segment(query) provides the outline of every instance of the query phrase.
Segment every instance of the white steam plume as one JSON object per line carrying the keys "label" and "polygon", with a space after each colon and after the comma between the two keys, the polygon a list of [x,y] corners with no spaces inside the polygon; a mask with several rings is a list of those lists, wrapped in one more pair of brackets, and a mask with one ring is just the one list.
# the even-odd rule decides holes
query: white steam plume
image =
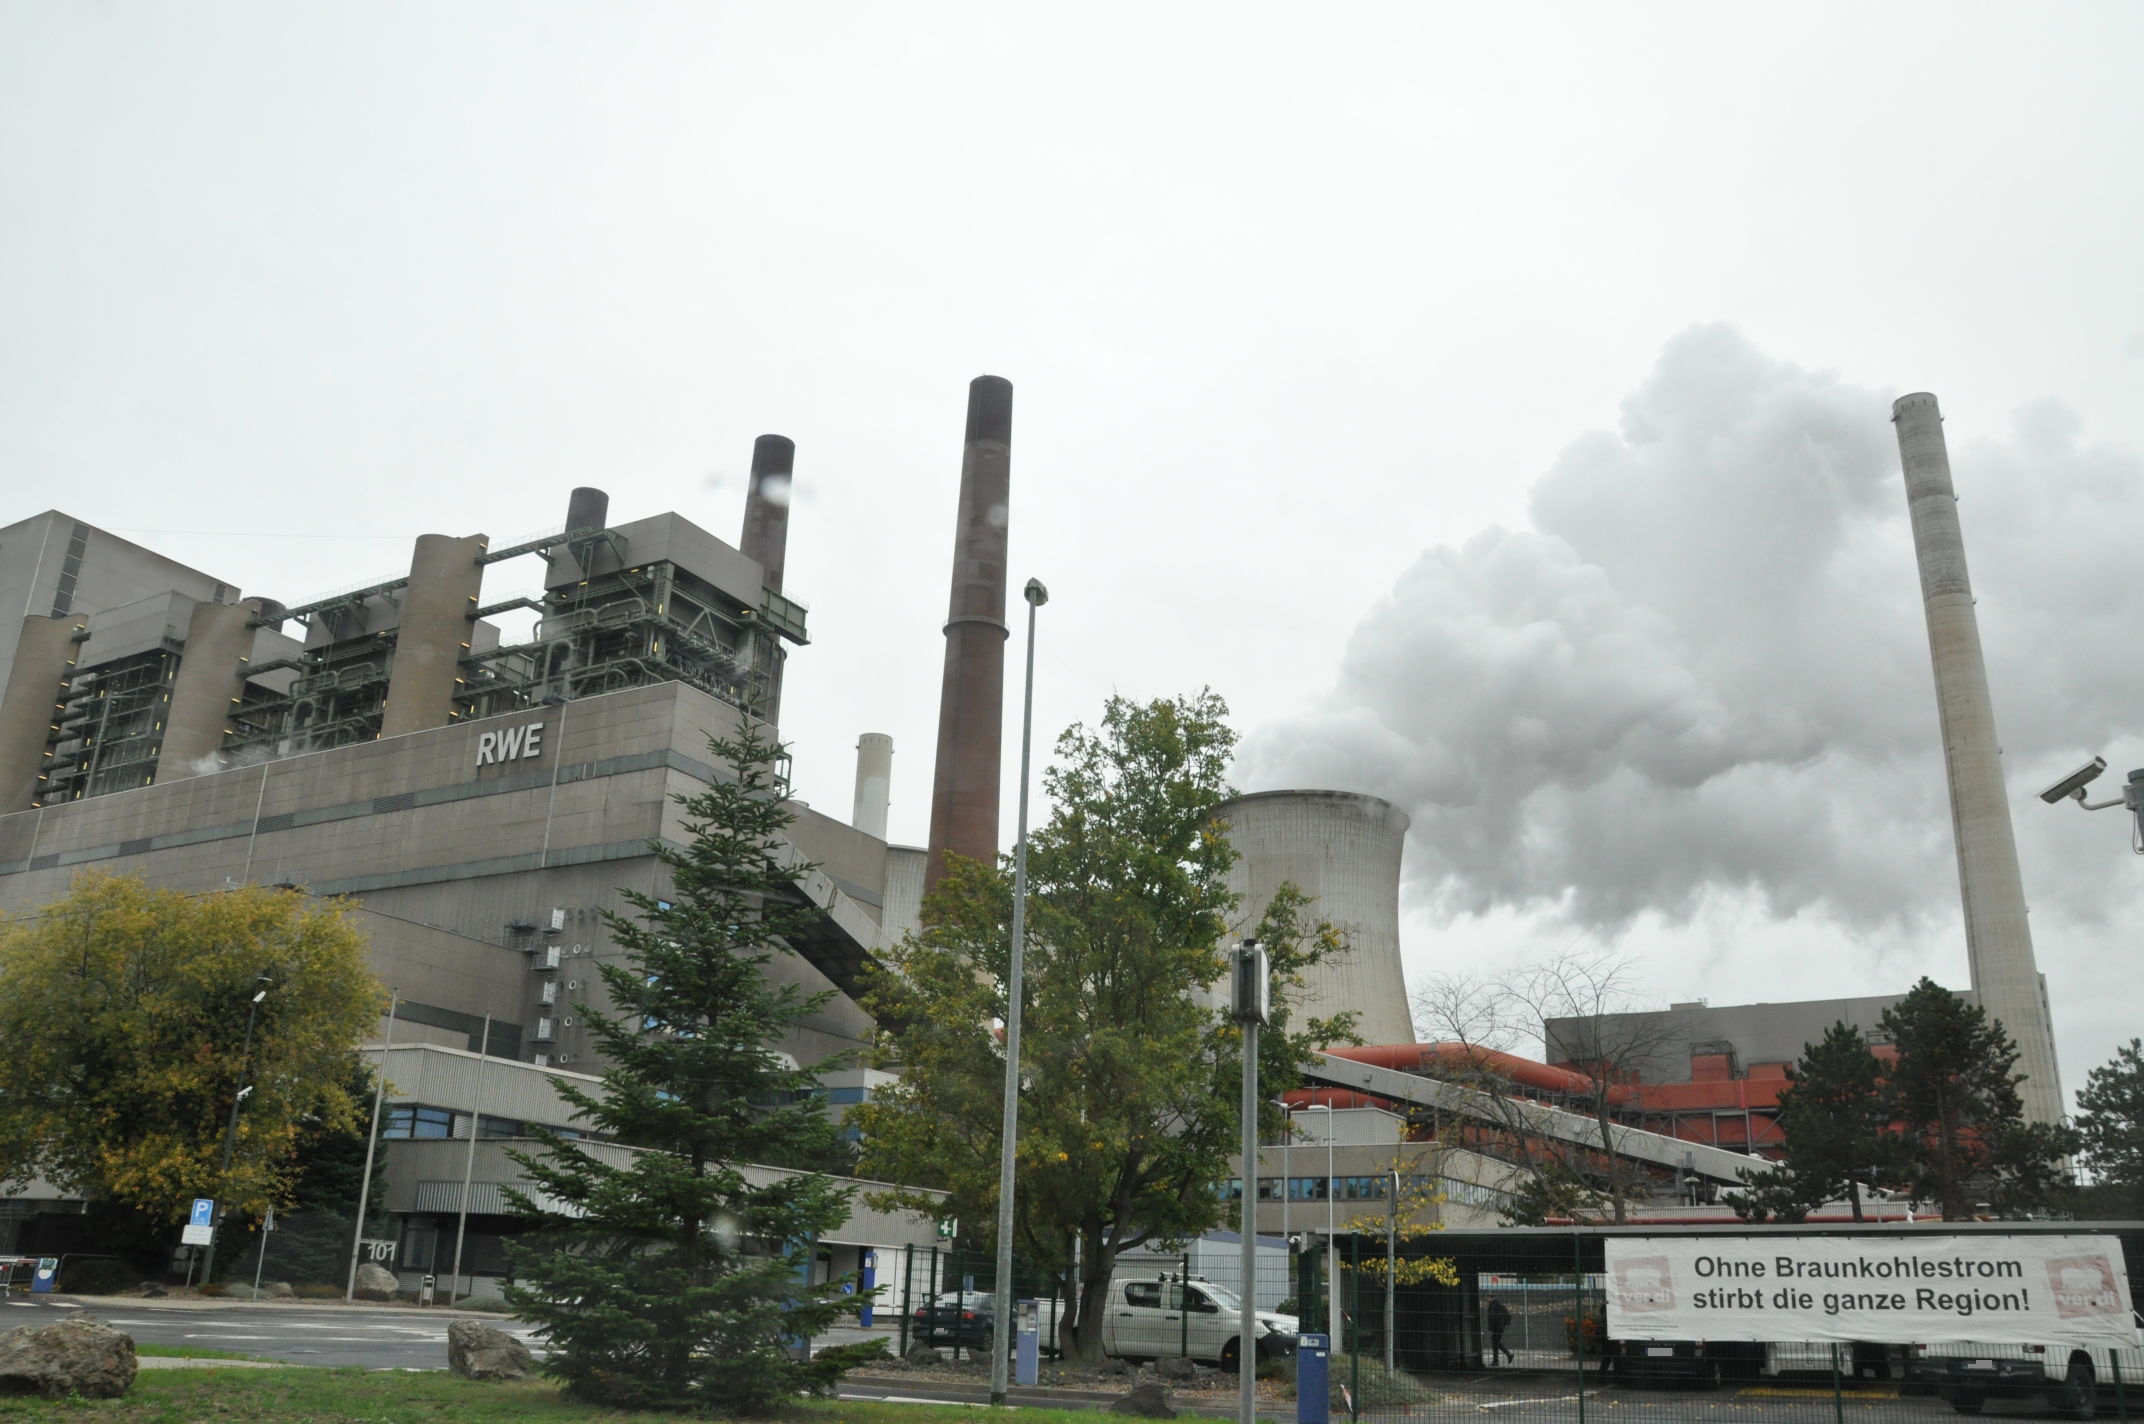
{"label": "white steam plume", "polygon": [[[1556,914],[1592,931],[1615,934],[1649,910],[1674,925],[1721,896],[1784,918],[1807,910],[1858,931],[1900,931],[1955,915],[1958,897],[1925,631],[1887,395],[1769,358],[1730,326],[1702,326],[1677,335],[1623,406],[1620,429],[1575,438],[1533,488],[1531,530],[1488,529],[1459,546],[1429,548],[1353,632],[1336,686],[1306,711],[1248,735],[1237,780],[1248,788],[1327,787],[1383,795],[1411,813],[1409,902],[1440,919],[1501,909]],[[1948,410],[1952,462],[2029,888],[2060,891],[2065,915],[2090,920],[2111,903],[2104,865],[2088,871],[2054,844],[2080,834],[2028,794],[2094,750],[2144,746],[2144,663],[2127,651],[2144,606],[2132,531],[2144,529],[2144,465],[2131,453],[2082,446],[2075,416],[2049,403],[2018,411],[2002,441],[1960,433],[1995,428],[2001,412]]]}

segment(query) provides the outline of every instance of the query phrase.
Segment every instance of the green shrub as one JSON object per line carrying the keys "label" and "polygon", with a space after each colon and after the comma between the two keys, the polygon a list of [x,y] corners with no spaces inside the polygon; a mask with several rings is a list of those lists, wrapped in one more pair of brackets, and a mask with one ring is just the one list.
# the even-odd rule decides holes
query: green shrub
{"label": "green shrub", "polygon": [[141,1277],[127,1263],[116,1258],[90,1257],[69,1259],[64,1262],[56,1285],[60,1290],[72,1293],[104,1295],[130,1292],[138,1286]]}
{"label": "green shrub", "polygon": [[512,1313],[512,1306],[501,1297],[487,1295],[478,1295],[464,1298],[455,1303],[455,1308],[475,1312],[499,1314],[503,1315]]}
{"label": "green shrub", "polygon": [[1387,1374],[1381,1357],[1351,1356],[1335,1352],[1329,1358],[1329,1406],[1336,1411],[1347,1408],[1345,1391],[1353,1391],[1355,1412],[1394,1409],[1430,1400],[1432,1396],[1410,1377],[1398,1371]]}
{"label": "green shrub", "polygon": [[807,1385],[815,1394],[831,1396],[841,1374],[864,1364],[887,1359],[890,1353],[886,1339],[879,1337],[859,1342],[829,1347],[820,1351],[812,1357],[807,1368]]}

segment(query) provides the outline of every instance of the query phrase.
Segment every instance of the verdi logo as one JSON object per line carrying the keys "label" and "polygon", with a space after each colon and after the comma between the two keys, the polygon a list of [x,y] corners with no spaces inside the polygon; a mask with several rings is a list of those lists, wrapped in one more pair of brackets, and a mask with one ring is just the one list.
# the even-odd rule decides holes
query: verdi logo
{"label": "verdi logo", "polygon": [[1613,1282],[1619,1308],[1625,1312],[1639,1313],[1674,1309],[1676,1302],[1672,1273],[1666,1256],[1645,1256],[1617,1262],[1614,1269]]}
{"label": "verdi logo", "polygon": [[2047,1268],[2059,1316],[2067,1319],[2122,1315],[2120,1296],[2111,1262],[2104,1256],[2074,1255],[2048,1259]]}

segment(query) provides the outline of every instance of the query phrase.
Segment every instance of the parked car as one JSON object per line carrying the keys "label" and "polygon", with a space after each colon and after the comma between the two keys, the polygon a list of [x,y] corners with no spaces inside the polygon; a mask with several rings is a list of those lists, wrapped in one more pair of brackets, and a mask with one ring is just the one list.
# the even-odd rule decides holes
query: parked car
{"label": "parked car", "polygon": [[[915,1308],[911,1316],[913,1338],[927,1345],[950,1344],[972,1348],[982,1347],[995,1332],[996,1293],[983,1291],[943,1292]],[[1041,1353],[1053,1356],[1058,1353],[1056,1300],[1040,1300],[1038,1304],[1038,1334]]]}
{"label": "parked car", "polygon": [[[2111,1395],[2110,1381],[2101,1377],[2107,1352],[2048,1345],[2004,1345],[1975,1342],[1947,1342],[1922,1347],[1914,1373],[1935,1386],[1937,1393],[1960,1414],[1978,1414],[1989,1399],[2042,1399],[2051,1407],[2074,1419],[2092,1419],[2103,1391]],[[2144,1352],[2128,1348],[2116,1352],[2125,1378],[2144,1368]]]}
{"label": "parked car", "polygon": [[[1164,1357],[1187,1357],[1235,1370],[1240,1348],[1242,1302],[1231,1290],[1203,1280],[1181,1281],[1164,1278],[1119,1277],[1111,1281],[1103,1316],[1104,1353],[1135,1362]],[[1299,1327],[1297,1317],[1257,1310],[1254,1315],[1258,1359],[1293,1354]]]}
{"label": "parked car", "polygon": [[1622,1384],[1632,1386],[1679,1384],[1708,1389],[1717,1388],[1726,1380],[1755,1380],[1766,1364],[1766,1346],[1760,1343],[1740,1342],[1610,1340],[1604,1343],[1602,1370]]}
{"label": "parked car", "polygon": [[982,1345],[993,1330],[994,1298],[991,1293],[974,1291],[940,1293],[914,1308],[911,1321],[915,1339],[927,1345],[949,1344],[973,1347]]}

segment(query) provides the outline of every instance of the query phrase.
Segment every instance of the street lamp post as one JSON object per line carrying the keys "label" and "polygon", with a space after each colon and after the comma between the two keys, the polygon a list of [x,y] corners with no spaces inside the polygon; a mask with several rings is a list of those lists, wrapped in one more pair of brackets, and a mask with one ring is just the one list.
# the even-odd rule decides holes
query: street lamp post
{"label": "street lamp post", "polygon": [[1291,1201],[1292,1179],[1290,1173],[1289,1149],[1292,1137],[1292,1109],[1286,1099],[1275,1099],[1272,1104],[1281,1109],[1283,1115],[1282,1154],[1282,1173],[1280,1194],[1281,1208],[1280,1234],[1285,1241],[1291,1233]]}
{"label": "street lamp post", "polygon": [[246,1080],[250,1065],[250,1041],[255,1025],[259,1006],[265,997],[270,981],[265,974],[256,978],[261,987],[251,998],[242,1044],[241,1065],[238,1088],[234,1096],[223,1141],[216,1199],[210,1237],[204,1259],[202,1278],[204,1285],[212,1280],[216,1249],[216,1235],[227,1207],[228,1180],[234,1153],[236,1133],[242,1101],[253,1090]]}
{"label": "street lamp post", "polygon": [[1007,1403],[1009,1351],[1015,1314],[1012,1277],[1015,1154],[1020,1082],[1020,1033],[1023,992],[1030,765],[1037,609],[1048,601],[1048,592],[1039,579],[1029,578],[1022,592],[1029,609],[1021,745],[1021,763],[1007,1005],[997,1233],[995,1322],[992,1330],[991,1403],[1000,1407]]}
{"label": "street lamp post", "polygon": [[1334,1172],[1332,1107],[1327,1103],[1305,1105],[1296,1111],[1325,1113],[1325,1138],[1327,1149],[1327,1170],[1324,1193],[1327,1205],[1326,1259],[1324,1274],[1325,1288],[1328,1305],[1328,1331],[1334,1349],[1340,1349],[1340,1312],[1337,1288],[1337,1254],[1335,1209],[1334,1202],[1336,1187]]}

